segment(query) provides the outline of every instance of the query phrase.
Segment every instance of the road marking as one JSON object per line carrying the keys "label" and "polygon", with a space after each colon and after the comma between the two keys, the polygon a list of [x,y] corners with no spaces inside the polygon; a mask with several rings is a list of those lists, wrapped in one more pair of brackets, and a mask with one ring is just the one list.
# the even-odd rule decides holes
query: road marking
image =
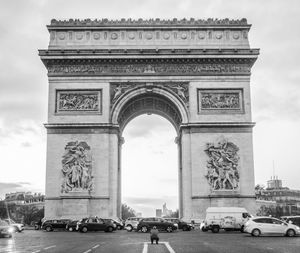
{"label": "road marking", "polygon": [[38,253],[42,251],[40,250],[36,250],[36,251],[31,252],[33,253]]}
{"label": "road marking", "polygon": [[56,245],[54,245],[50,246],[43,249],[46,250],[56,247]]}
{"label": "road marking", "polygon": [[269,250],[273,250],[273,248],[269,247],[266,248]]}
{"label": "road marking", "polygon": [[164,242],[165,246],[166,246],[170,253],[175,253],[175,252],[170,245],[169,242]]}
{"label": "road marking", "polygon": [[148,251],[148,242],[144,242],[144,245],[142,253],[147,253]]}
{"label": "road marking", "polygon": [[[169,242],[159,242],[159,244],[164,244],[170,253],[176,253],[170,245]],[[141,253],[147,253],[148,251],[148,244],[151,242],[144,242],[143,252]]]}
{"label": "road marking", "polygon": [[99,244],[94,246],[91,248],[95,249],[99,247],[100,245]]}
{"label": "road marking", "polygon": [[93,250],[89,249],[86,251],[82,253],[88,253],[92,251]]}

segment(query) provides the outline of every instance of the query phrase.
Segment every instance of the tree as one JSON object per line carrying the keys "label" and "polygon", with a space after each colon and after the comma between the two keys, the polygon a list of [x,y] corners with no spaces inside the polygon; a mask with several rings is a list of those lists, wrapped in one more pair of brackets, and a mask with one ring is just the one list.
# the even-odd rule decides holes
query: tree
{"label": "tree", "polygon": [[123,220],[125,220],[130,217],[135,217],[136,215],[136,214],[135,210],[134,210],[126,204],[122,204],[122,209],[121,213],[122,211],[121,215]]}
{"label": "tree", "polygon": [[255,187],[255,191],[259,191],[264,190],[265,186],[261,184],[257,184]]}
{"label": "tree", "polygon": [[6,205],[4,201],[0,201],[0,218],[2,219],[6,219],[8,217],[7,212],[7,210]]}
{"label": "tree", "polygon": [[17,211],[18,215],[22,217],[23,217],[23,223],[29,225],[33,222],[37,221],[44,217],[44,208],[42,209],[38,209],[36,206],[32,205],[22,205],[24,206],[20,206],[20,207]]}

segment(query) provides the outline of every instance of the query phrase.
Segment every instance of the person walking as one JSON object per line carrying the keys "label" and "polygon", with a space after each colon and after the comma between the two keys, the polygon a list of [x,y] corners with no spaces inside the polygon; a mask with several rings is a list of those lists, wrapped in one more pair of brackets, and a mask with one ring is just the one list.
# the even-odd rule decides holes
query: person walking
{"label": "person walking", "polygon": [[157,228],[155,227],[157,226],[153,226],[153,227],[150,231],[150,236],[151,244],[153,244],[153,240],[154,242],[155,240],[157,245],[159,240],[158,234],[159,232]]}

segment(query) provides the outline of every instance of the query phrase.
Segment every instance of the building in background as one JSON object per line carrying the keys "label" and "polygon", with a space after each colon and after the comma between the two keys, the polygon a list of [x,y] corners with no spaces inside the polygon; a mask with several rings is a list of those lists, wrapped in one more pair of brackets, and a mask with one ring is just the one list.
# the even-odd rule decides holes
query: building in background
{"label": "building in background", "polygon": [[156,217],[162,217],[162,209],[156,209]]}
{"label": "building in background", "polygon": [[15,192],[13,193],[7,193],[4,200],[2,202],[0,208],[4,210],[0,210],[1,216],[0,218],[11,218],[16,221],[24,223],[28,225],[44,217],[45,195],[40,193],[22,192]]}
{"label": "building in background", "polygon": [[167,207],[166,203],[164,203],[163,206],[162,215],[163,217],[167,217],[171,216],[172,212],[172,210],[169,210]]}
{"label": "building in background", "polygon": [[263,210],[268,214],[279,217],[281,216],[296,215],[300,215],[300,190],[292,190],[287,187],[282,187],[282,180],[278,179],[278,176],[273,176],[267,183],[267,188],[261,187],[256,187],[256,200],[257,206],[259,210],[258,214],[262,213],[263,215]]}

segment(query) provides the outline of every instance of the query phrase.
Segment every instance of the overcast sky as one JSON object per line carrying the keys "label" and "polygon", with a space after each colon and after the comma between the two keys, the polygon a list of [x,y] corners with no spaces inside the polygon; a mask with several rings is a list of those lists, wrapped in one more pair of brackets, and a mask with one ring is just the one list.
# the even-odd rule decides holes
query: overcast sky
{"label": "overcast sky", "polygon": [[[46,132],[43,125],[47,120],[47,72],[39,58],[37,50],[48,48],[49,36],[46,26],[52,18],[60,19],[79,18],[107,18],[111,19],[128,18],[222,18],[239,19],[245,17],[252,26],[249,36],[251,48],[261,48],[261,53],[252,70],[251,83],[253,121],[257,123],[254,132],[255,183],[265,184],[273,172],[273,160],[275,165],[275,174],[282,179],[284,185],[294,189],[300,189],[300,157],[299,153],[300,133],[300,62],[298,58],[300,54],[300,1],[296,0],[248,0],[125,0],[121,1],[113,0],[78,1],[74,0],[1,0],[0,5],[0,158],[0,199],[7,192],[26,190],[44,192],[45,178]],[[125,128],[124,136],[126,141],[123,147],[123,202],[148,215],[153,215],[152,209],[161,207],[166,200],[169,208],[175,209],[178,205],[177,147],[174,142],[175,130],[168,121],[160,117],[144,115],[135,119]],[[143,189],[143,185],[136,179],[149,176],[158,190]],[[159,172],[157,176],[146,175],[155,168]],[[139,161],[149,161],[146,166],[141,167]],[[141,160],[135,161],[137,151]]]}

